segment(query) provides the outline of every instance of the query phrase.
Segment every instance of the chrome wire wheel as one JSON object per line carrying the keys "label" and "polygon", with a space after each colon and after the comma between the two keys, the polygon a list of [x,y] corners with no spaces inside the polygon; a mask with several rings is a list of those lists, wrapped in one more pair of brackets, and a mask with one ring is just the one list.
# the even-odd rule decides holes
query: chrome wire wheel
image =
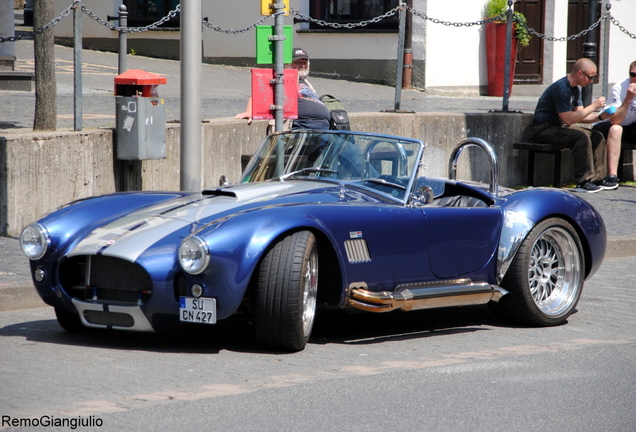
{"label": "chrome wire wheel", "polygon": [[573,302],[578,300],[582,277],[581,260],[581,253],[574,239],[570,233],[561,227],[553,226],[542,232],[533,245],[529,259],[528,276],[528,282],[531,296],[538,308],[547,316],[557,317],[561,315],[571,307]]}
{"label": "chrome wire wheel", "polygon": [[574,312],[582,293],[585,274],[585,263],[582,244],[576,231],[570,223],[560,218],[555,217],[540,222],[530,232],[519,247],[501,284],[509,293],[497,302],[489,303],[491,310],[500,317],[507,320],[529,325],[552,326],[564,324],[569,316]]}
{"label": "chrome wire wheel", "polygon": [[306,263],[303,275],[303,283],[302,287],[303,291],[303,301],[302,314],[303,331],[304,337],[309,338],[312,330],[315,316],[317,298],[318,280],[318,255],[315,245],[311,250],[309,258]]}

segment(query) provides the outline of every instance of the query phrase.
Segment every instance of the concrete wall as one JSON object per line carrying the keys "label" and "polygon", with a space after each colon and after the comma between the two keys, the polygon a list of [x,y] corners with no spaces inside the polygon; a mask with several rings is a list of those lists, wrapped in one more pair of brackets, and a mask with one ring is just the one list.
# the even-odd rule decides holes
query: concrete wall
{"label": "concrete wall", "polygon": [[[180,190],[180,134],[179,125],[167,124],[166,129],[166,158],[161,160],[131,161],[114,161],[114,132],[109,129],[96,129],[79,132],[70,131],[17,133],[9,132],[0,137],[0,235],[18,236],[23,227],[54,208],[79,198],[125,190]],[[467,114],[433,113],[401,114],[387,113],[351,113],[350,118],[354,130],[392,134],[418,138],[427,143],[425,158],[428,176],[448,177],[448,155],[458,143],[468,137],[484,138],[494,146],[500,162],[499,177],[501,186],[525,185],[527,154],[512,149],[512,143],[521,139],[531,122],[531,114],[501,113]],[[224,174],[233,182],[239,181],[241,170],[241,155],[253,155],[265,135],[267,122],[258,121],[249,126],[243,121],[228,118],[214,120],[202,124],[203,141],[201,160],[203,188],[217,186],[219,177]],[[468,148],[460,157],[458,178],[489,182],[489,167],[486,159],[477,148]],[[545,167],[534,175],[538,182],[550,183],[553,162],[537,157],[537,166]],[[564,181],[572,182],[571,161],[567,152],[564,156],[562,175]]]}

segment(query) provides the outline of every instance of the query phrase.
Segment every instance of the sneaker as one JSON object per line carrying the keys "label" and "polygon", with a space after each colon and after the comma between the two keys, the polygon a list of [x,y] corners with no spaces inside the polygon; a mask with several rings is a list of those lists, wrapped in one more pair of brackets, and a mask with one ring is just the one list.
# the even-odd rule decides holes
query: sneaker
{"label": "sneaker", "polygon": [[599,186],[596,185],[590,181],[587,181],[578,185],[577,185],[575,190],[578,191],[589,193],[595,193],[600,191],[604,189],[603,188]]}
{"label": "sneaker", "polygon": [[611,175],[604,178],[600,183],[599,181],[598,186],[605,190],[613,190],[618,188],[618,179],[616,175]]}

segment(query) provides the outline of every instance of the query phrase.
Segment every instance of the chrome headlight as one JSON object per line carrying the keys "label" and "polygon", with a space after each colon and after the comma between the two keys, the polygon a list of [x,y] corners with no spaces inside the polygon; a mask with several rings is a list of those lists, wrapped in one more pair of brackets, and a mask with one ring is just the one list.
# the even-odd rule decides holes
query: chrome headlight
{"label": "chrome headlight", "polygon": [[204,241],[198,237],[189,237],[182,241],[178,253],[180,266],[187,272],[191,274],[198,274],[204,271],[207,267],[209,263],[209,251]]}
{"label": "chrome headlight", "polygon": [[40,260],[46,253],[50,242],[50,238],[48,233],[44,227],[38,223],[34,223],[24,228],[20,236],[20,244],[23,252],[30,260]]}

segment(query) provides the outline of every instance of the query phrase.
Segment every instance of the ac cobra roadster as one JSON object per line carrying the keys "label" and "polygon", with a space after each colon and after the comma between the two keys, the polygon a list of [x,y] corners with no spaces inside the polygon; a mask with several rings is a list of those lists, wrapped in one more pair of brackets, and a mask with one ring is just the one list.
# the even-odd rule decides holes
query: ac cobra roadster
{"label": "ac cobra roadster", "polygon": [[[223,184],[200,192],[125,192],[81,199],[56,210],[24,228],[19,241],[30,262],[32,278],[40,297],[54,308],[59,324],[68,331],[95,328],[152,332],[179,322],[209,325],[235,317],[248,317],[254,324],[257,342],[268,349],[292,352],[302,350],[309,341],[318,308],[357,309],[371,313],[486,304],[500,317],[535,326],[561,325],[574,312],[585,282],[601,265],[606,249],[606,229],[600,214],[584,200],[565,190],[536,188],[514,191],[498,186],[498,161],[492,146],[480,138],[470,138],[458,144],[450,155],[448,179],[425,176],[424,143],[416,139],[347,131],[296,131],[276,133],[266,138],[236,185]],[[473,145],[488,154],[490,183],[456,180],[459,153]]]}

